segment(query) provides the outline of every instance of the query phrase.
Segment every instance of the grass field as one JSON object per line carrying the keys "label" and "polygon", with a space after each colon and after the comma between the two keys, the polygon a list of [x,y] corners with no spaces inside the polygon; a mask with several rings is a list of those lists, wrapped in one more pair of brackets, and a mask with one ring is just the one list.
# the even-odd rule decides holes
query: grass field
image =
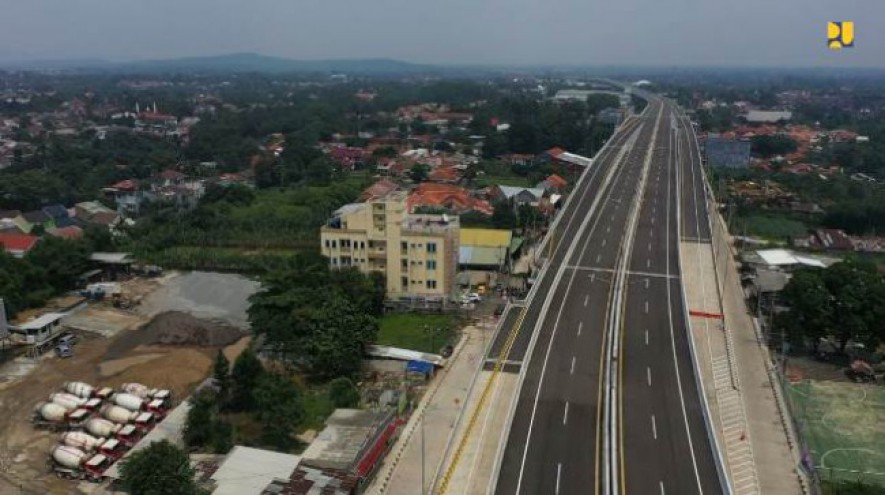
{"label": "grass field", "polygon": [[425,352],[438,353],[441,347],[453,340],[457,323],[456,318],[451,315],[429,315],[413,313],[388,313],[381,318],[377,344],[398,347]]}
{"label": "grass field", "polygon": [[788,395],[795,414],[800,418],[801,428],[820,478],[824,480],[855,482],[859,481],[871,485],[877,485],[885,493],[885,392],[885,388],[877,385],[862,385],[851,383],[807,380],[788,387]]}
{"label": "grass field", "polygon": [[745,231],[748,236],[759,237],[774,241],[785,241],[787,238],[806,235],[808,230],[809,226],[798,220],[786,216],[774,214],[760,213],[762,214],[753,214],[734,218],[732,232],[743,235]]}

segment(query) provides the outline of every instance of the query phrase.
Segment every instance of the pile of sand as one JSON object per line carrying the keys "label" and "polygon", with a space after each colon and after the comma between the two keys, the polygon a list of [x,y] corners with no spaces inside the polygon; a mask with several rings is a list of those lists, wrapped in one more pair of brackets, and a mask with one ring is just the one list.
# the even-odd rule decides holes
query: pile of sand
{"label": "pile of sand", "polygon": [[175,345],[224,346],[234,343],[244,335],[241,330],[225,323],[199,319],[186,313],[174,311],[159,314],[140,330],[144,343],[149,344]]}
{"label": "pile of sand", "polygon": [[118,388],[122,383],[133,382],[141,383],[150,387],[169,389],[179,398],[184,397],[193,387],[204,379],[209,373],[213,364],[213,359],[200,350],[182,348],[184,349],[173,349],[161,357],[152,359],[148,362],[138,364],[129,367],[115,376],[109,381],[101,384]]}

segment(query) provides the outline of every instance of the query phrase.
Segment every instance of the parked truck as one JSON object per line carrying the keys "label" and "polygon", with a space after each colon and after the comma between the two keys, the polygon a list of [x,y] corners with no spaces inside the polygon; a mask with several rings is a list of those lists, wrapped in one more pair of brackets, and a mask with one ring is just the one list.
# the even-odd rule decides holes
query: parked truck
{"label": "parked truck", "polygon": [[100,483],[104,478],[104,473],[111,464],[113,460],[102,454],[91,455],[77,448],[66,445],[56,445],[51,449],[50,454],[54,464],[53,468],[58,477],[70,479],[82,479]]}
{"label": "parked truck", "polygon": [[127,450],[126,445],[115,438],[108,438],[96,437],[84,431],[70,431],[61,435],[61,443],[65,445],[77,448],[87,453],[100,453],[114,460],[119,459]]}
{"label": "parked truck", "polygon": [[140,411],[153,413],[157,417],[164,417],[168,411],[166,403],[163,399],[143,399],[133,394],[123,392],[114,395],[112,399],[115,404],[130,411]]}
{"label": "parked truck", "polygon": [[167,401],[171,400],[171,391],[163,389],[151,388],[139,383],[124,383],[121,388],[125,392],[136,396],[143,399],[157,399]]}
{"label": "parked truck", "polygon": [[82,398],[70,393],[60,392],[49,395],[50,401],[58,404],[70,410],[81,408],[93,411],[97,409],[101,404],[102,400],[98,398]]}
{"label": "parked truck", "polygon": [[103,418],[90,418],[84,425],[87,432],[95,436],[107,438],[114,438],[120,441],[126,449],[135,445],[141,437],[139,430],[133,425],[126,425],[118,424]]}
{"label": "parked truck", "polygon": [[105,400],[114,394],[114,390],[108,387],[98,389],[84,382],[73,381],[71,382],[65,382],[63,386],[64,390],[69,393],[82,398],[97,398]]}
{"label": "parked truck", "polygon": [[32,422],[35,427],[57,431],[75,429],[81,428],[85,420],[90,416],[91,412],[83,408],[68,409],[54,402],[42,402],[35,407]]}

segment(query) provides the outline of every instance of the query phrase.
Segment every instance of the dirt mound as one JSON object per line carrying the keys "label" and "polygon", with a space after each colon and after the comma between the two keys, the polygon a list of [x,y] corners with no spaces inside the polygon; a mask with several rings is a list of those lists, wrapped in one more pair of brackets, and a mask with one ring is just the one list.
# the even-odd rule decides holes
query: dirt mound
{"label": "dirt mound", "polygon": [[243,332],[235,327],[220,322],[203,320],[183,312],[172,311],[158,314],[141,330],[147,344],[177,345],[224,346],[234,343],[243,336]]}
{"label": "dirt mound", "polygon": [[[202,381],[210,372],[214,360],[205,351],[185,348],[175,349],[161,348],[169,352],[161,357],[153,359],[149,362],[137,364],[128,368],[107,381],[100,381],[102,386],[120,387],[123,383],[132,382],[141,383],[151,387],[157,387],[171,390],[175,396],[181,398],[191,391],[192,387]],[[160,350],[159,347],[152,350]]]}

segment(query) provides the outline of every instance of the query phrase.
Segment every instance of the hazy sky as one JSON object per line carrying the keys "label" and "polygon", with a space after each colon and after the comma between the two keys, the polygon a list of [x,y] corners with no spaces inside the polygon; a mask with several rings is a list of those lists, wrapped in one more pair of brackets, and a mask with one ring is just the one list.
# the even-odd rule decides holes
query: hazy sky
{"label": "hazy sky", "polygon": [[[0,0],[0,60],[90,58],[125,60],[251,52],[302,59],[386,57],[424,63],[682,65],[777,66],[885,66],[885,0],[368,0]],[[856,47],[838,52],[826,49],[826,21],[853,20],[856,24]]]}

